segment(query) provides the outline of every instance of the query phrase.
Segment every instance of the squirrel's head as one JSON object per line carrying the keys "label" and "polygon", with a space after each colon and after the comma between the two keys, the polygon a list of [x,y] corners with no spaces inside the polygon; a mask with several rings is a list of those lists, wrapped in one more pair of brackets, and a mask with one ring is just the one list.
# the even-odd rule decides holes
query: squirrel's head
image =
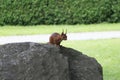
{"label": "squirrel's head", "polygon": [[67,28],[65,34],[63,29],[63,32],[62,30],[61,36],[62,40],[67,40],[67,34],[66,36],[67,32]]}

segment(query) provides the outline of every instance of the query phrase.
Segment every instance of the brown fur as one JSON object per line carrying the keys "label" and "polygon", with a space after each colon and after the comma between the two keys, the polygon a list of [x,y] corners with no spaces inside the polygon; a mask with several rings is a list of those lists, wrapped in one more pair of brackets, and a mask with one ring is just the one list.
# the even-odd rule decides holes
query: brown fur
{"label": "brown fur", "polygon": [[67,36],[66,33],[62,32],[61,34],[57,33],[53,33],[50,37],[49,39],[49,43],[60,46],[60,44],[62,41],[63,40],[67,40]]}

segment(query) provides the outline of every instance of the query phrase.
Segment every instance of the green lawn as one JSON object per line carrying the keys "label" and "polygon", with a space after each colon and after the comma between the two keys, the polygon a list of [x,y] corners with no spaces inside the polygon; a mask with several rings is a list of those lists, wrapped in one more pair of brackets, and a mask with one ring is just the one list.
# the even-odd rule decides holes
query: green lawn
{"label": "green lawn", "polygon": [[63,45],[67,47],[70,47],[80,51],[84,53],[82,54],[86,54],[92,57],[95,57],[98,61],[103,67],[104,80],[120,80],[120,39],[107,39],[103,40],[93,40],[77,41],[66,41],[62,42],[62,46]]}
{"label": "green lawn", "polygon": [[68,31],[68,33],[73,32],[85,32],[100,31],[114,31],[112,30],[116,31],[120,30],[120,23],[114,24],[102,23],[104,24],[98,24],[84,25],[45,25],[31,26],[8,26],[0,27],[0,36],[16,35],[26,35],[41,34],[46,34],[56,32],[60,32],[58,33],[62,32],[62,29],[67,29]]}

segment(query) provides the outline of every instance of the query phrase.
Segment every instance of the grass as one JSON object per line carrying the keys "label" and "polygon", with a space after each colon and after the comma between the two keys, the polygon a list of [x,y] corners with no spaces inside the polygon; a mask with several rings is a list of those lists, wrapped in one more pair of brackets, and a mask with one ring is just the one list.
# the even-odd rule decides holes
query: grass
{"label": "grass", "polygon": [[120,39],[107,39],[105,40],[94,40],[78,41],[66,41],[65,43],[65,40],[62,44],[62,45],[73,48],[82,52],[84,53],[82,54],[86,54],[92,57],[95,57],[99,63],[103,66],[103,70],[104,80],[120,80]]}
{"label": "grass", "polygon": [[31,26],[8,26],[0,27],[0,36],[4,36],[17,35],[27,35],[42,34],[46,34],[56,32],[60,32],[58,33],[62,32],[62,29],[67,29],[68,31],[68,33],[75,32],[75,33],[80,32],[86,32],[101,31],[114,31],[118,30],[116,31],[120,30],[120,23],[114,24],[102,23],[104,24],[98,24],[84,25],[45,25]]}

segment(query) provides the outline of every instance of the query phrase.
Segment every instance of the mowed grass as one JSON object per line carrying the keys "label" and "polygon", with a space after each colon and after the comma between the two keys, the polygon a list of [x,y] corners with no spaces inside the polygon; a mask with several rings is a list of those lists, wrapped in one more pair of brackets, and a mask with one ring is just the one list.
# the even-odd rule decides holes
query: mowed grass
{"label": "mowed grass", "polygon": [[72,33],[75,32],[73,33],[82,32],[86,32],[101,31],[116,31],[120,30],[120,23],[112,24],[104,23],[102,24],[98,24],[84,25],[45,25],[31,26],[8,26],[0,27],[0,36],[4,36],[17,35],[27,35],[42,34],[47,34],[55,32],[61,33],[64,28],[64,30],[67,29],[68,33]]}
{"label": "mowed grass", "polygon": [[103,40],[93,40],[77,41],[66,41],[62,42],[62,46],[63,45],[67,47],[73,48],[77,50],[82,52],[82,53],[92,57],[96,58],[98,62],[102,65],[103,69],[104,80],[120,80],[120,39],[107,39]]}

